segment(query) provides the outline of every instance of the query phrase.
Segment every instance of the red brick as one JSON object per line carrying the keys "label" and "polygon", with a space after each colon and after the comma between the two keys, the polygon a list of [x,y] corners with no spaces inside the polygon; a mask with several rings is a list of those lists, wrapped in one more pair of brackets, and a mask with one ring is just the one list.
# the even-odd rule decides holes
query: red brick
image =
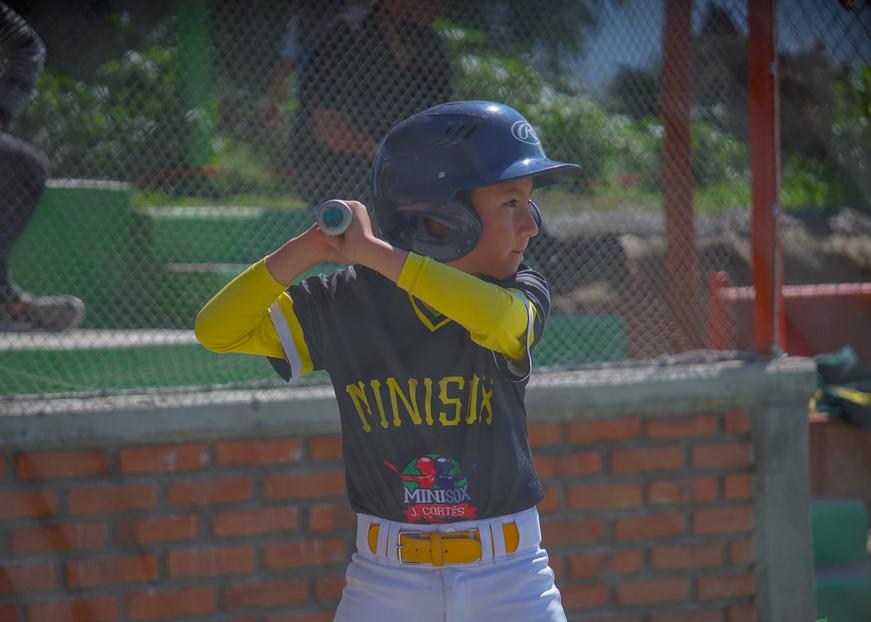
{"label": "red brick", "polygon": [[669,537],[678,535],[683,533],[685,529],[685,522],[683,514],[679,512],[666,512],[662,513],[651,513],[639,516],[624,517],[615,519],[614,524],[613,536],[615,542],[623,542],[635,540],[643,540]]}
{"label": "red brick", "polygon": [[702,503],[715,500],[718,496],[719,483],[716,477],[706,477],[702,478],[674,480],[654,480],[647,485],[646,496],[647,503],[655,505],[665,505],[695,503]]}
{"label": "red brick", "polygon": [[728,444],[708,444],[695,446],[692,450],[692,463],[695,468],[721,468],[733,466],[747,466],[753,463],[752,445],[748,443],[730,443]]}
{"label": "red brick", "polygon": [[203,586],[166,590],[152,590],[130,593],[125,596],[125,605],[128,618],[132,620],[149,620],[213,614],[216,610],[215,601],[215,588]]}
{"label": "red brick", "polygon": [[154,580],[158,577],[156,555],[137,555],[135,556],[82,560],[66,563],[66,581],[68,586],[74,589],[78,588],[93,587],[110,584],[137,582]]}
{"label": "red brick", "polygon": [[181,515],[163,516],[119,523],[116,530],[118,544],[125,546],[134,546],[186,540],[196,537],[199,531],[200,520],[198,515],[190,514],[179,514]]}
{"label": "red brick", "polygon": [[606,575],[624,575],[637,573],[641,570],[643,563],[643,552],[640,548],[605,552],[583,553],[572,555],[570,559],[572,577],[583,578],[600,577]]}
{"label": "red brick", "polygon": [[309,459],[313,460],[342,460],[342,446],[341,437],[337,435],[323,435],[312,437],[308,442]]}
{"label": "red brick", "polygon": [[669,446],[665,447],[649,447],[626,449],[616,449],[612,451],[610,458],[611,471],[615,474],[625,474],[679,469],[684,466],[684,451],[682,447],[676,446]]}
{"label": "red brick", "polygon": [[14,530],[11,534],[11,544],[13,552],[20,554],[34,553],[48,551],[67,551],[84,550],[98,548],[105,544],[107,530],[105,525],[101,523],[82,523],[78,524],[50,525],[36,527],[27,527]]}
{"label": "red brick", "polygon": [[264,496],[270,500],[343,496],[346,490],[344,472],[340,470],[329,470],[306,473],[282,474],[269,475],[263,478]]}
{"label": "red brick", "polygon": [[729,543],[729,557],[732,564],[737,565],[752,564],[755,560],[754,546],[752,540],[742,540]]}
{"label": "red brick", "polygon": [[625,418],[601,419],[586,421],[574,421],[568,424],[568,430],[569,442],[573,444],[588,444],[624,440],[639,437],[641,433],[641,423],[639,418],[633,417],[623,417]]}
{"label": "red brick", "polygon": [[64,451],[22,452],[18,453],[15,458],[17,478],[25,481],[67,477],[88,476],[99,476],[108,474],[110,470],[110,462],[108,454],[102,451],[91,450],[89,451]]}
{"label": "red brick", "polygon": [[563,578],[566,577],[566,569],[568,562],[567,558],[565,556],[551,553],[549,556],[549,565],[553,571],[555,576],[556,582],[560,583]]}
{"label": "red brick", "polygon": [[227,587],[223,591],[225,607],[229,609],[236,609],[254,607],[275,607],[280,605],[305,602],[309,597],[308,583],[307,579],[289,579],[285,580],[262,581],[239,584]]}
{"label": "red brick", "polygon": [[567,610],[585,609],[602,607],[607,604],[609,599],[607,586],[603,584],[593,584],[591,585],[582,585],[564,586],[560,588],[561,599],[564,607]]}
{"label": "red brick", "polygon": [[551,421],[549,422],[540,422],[530,423],[528,427],[528,439],[530,447],[534,448],[558,445],[562,443],[565,435],[562,422]]}
{"label": "red brick", "polygon": [[217,464],[223,466],[251,466],[294,463],[302,459],[302,447],[301,440],[297,438],[282,438],[284,439],[226,441],[217,443],[215,451]]}
{"label": "red brick", "polygon": [[744,499],[751,498],[753,493],[753,478],[752,474],[746,473],[728,475],[724,477],[724,495],[726,499]]}
{"label": "red brick", "polygon": [[117,598],[110,596],[100,597],[84,598],[60,601],[34,603],[27,606],[28,618],[28,622],[114,622],[119,619]]}
{"label": "red brick", "polygon": [[651,567],[658,570],[669,569],[686,569],[708,567],[718,567],[723,563],[722,546],[716,542],[708,544],[692,544],[664,545],[653,547],[651,555]]}
{"label": "red brick", "polygon": [[233,503],[248,500],[253,496],[253,480],[249,477],[227,477],[212,479],[196,479],[177,482],[170,485],[168,489],[168,497],[171,504],[182,506],[192,505],[196,506]]}
{"label": "red brick", "polygon": [[341,596],[345,583],[345,574],[333,574],[331,575],[320,575],[315,578],[315,596],[318,601],[323,602],[338,602]]}
{"label": "red brick", "polygon": [[313,611],[286,615],[272,616],[266,618],[264,622],[333,622],[334,618],[334,608],[328,611]]}
{"label": "red brick", "polygon": [[752,505],[739,506],[722,508],[707,508],[695,510],[692,517],[693,525],[693,534],[704,535],[745,532],[753,529],[754,521]]}
{"label": "red brick", "polygon": [[683,601],[689,599],[690,583],[688,578],[670,577],[630,581],[625,579],[617,585],[617,600],[620,605],[634,606],[676,601]]}
{"label": "red brick", "polygon": [[670,612],[657,614],[650,618],[650,622],[722,622],[722,618],[723,612],[719,609],[712,610],[708,609],[705,610],[697,610],[677,612]]}
{"label": "red brick", "polygon": [[725,428],[727,432],[735,434],[743,434],[751,432],[751,415],[746,412],[737,411],[725,415]]}
{"label": "red brick", "polygon": [[330,531],[355,527],[356,523],[356,515],[347,504],[315,504],[310,507],[308,513],[308,531]]}
{"label": "red brick", "polygon": [[167,575],[174,578],[185,577],[211,577],[252,573],[255,567],[255,556],[253,547],[249,545],[239,545],[223,547],[202,547],[182,549],[175,549],[168,551],[166,558]]}
{"label": "red brick", "polygon": [[703,576],[698,578],[697,591],[697,598],[704,600],[719,599],[754,595],[756,592],[756,584],[755,575],[752,574],[731,576],[719,574],[716,576]]}
{"label": "red brick", "polygon": [[[7,622],[23,622],[23,618],[20,617],[18,613],[17,608],[14,604],[0,604],[0,621]],[[2,471],[2,467],[0,467],[0,471]]]}
{"label": "red brick", "polygon": [[266,507],[252,509],[227,511],[215,514],[212,525],[213,534],[221,537],[230,536],[253,535],[275,532],[288,532],[295,531],[299,526],[299,511],[295,508],[289,507],[271,508]]}
{"label": "red brick", "polygon": [[57,583],[57,575],[55,565],[49,562],[37,562],[33,563],[17,563],[0,565],[0,595],[18,593],[55,587]]}
{"label": "red brick", "polygon": [[699,415],[690,417],[672,417],[660,419],[648,419],[645,423],[645,432],[648,437],[660,439],[667,438],[682,438],[715,435],[718,431],[718,421],[715,415]]}
{"label": "red brick", "polygon": [[582,476],[600,472],[602,468],[602,461],[598,452],[576,452],[569,454],[554,455],[546,454],[533,454],[533,460],[536,472],[541,479],[547,479],[571,476]]}
{"label": "red brick", "polygon": [[590,519],[565,519],[542,522],[542,541],[545,548],[568,545],[581,544],[591,544],[601,541],[604,535],[605,525],[604,520],[600,518],[592,518]]}
{"label": "red brick", "polygon": [[758,620],[757,609],[755,604],[747,604],[745,605],[739,605],[730,607],[728,611],[728,622],[757,622]]}
{"label": "red brick", "polygon": [[350,557],[346,541],[337,538],[308,540],[282,542],[265,546],[263,556],[265,567],[272,569],[288,568],[304,566],[318,566],[347,561]]}
{"label": "red brick", "polygon": [[119,453],[120,469],[122,473],[145,473],[178,472],[201,469],[209,464],[208,446],[204,444],[190,444],[188,445],[162,446],[152,446],[122,449]]}
{"label": "red brick", "polygon": [[56,499],[53,493],[45,491],[21,491],[19,492],[6,492],[0,493],[0,519],[25,518],[39,518],[54,515],[56,510]]}
{"label": "red brick", "polygon": [[587,510],[596,509],[615,509],[637,507],[642,506],[642,489],[640,484],[590,484],[588,485],[576,485],[570,486],[568,491],[569,507],[573,509]]}
{"label": "red brick", "polygon": [[544,496],[537,506],[538,512],[541,514],[551,514],[559,512],[562,507],[562,491],[560,486],[550,486],[544,485]]}
{"label": "red brick", "polygon": [[108,486],[80,488],[75,488],[69,491],[68,500],[68,511],[72,514],[101,513],[110,513],[149,510],[154,508],[157,503],[157,490],[155,486],[150,484],[140,484],[136,485]]}

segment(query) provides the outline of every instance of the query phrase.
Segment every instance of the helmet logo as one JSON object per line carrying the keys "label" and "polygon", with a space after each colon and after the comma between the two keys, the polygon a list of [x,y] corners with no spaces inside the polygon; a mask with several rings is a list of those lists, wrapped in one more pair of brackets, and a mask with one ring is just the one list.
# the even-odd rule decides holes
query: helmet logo
{"label": "helmet logo", "polygon": [[540,140],[532,126],[525,120],[519,120],[512,125],[511,130],[512,135],[518,140],[525,143],[535,145],[540,144]]}

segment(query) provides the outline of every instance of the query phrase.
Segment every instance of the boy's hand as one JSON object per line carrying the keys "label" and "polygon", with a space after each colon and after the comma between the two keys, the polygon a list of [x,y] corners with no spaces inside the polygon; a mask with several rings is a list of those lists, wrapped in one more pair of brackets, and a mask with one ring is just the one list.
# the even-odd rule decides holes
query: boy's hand
{"label": "boy's hand", "polygon": [[290,240],[266,258],[266,265],[273,278],[282,283],[288,284],[298,276],[318,263],[329,262],[344,264],[358,263],[377,271],[395,282],[399,277],[407,255],[406,251],[396,248],[375,235],[366,208],[361,202],[346,201],[352,211],[353,219],[347,230],[341,236],[331,236],[324,233],[316,223],[299,236]]}
{"label": "boy's hand", "polygon": [[387,242],[377,237],[373,229],[366,207],[358,201],[346,200],[347,205],[351,208],[353,216],[351,224],[342,235],[332,236],[325,234],[316,225],[319,241],[329,246],[333,253],[328,253],[334,258],[325,260],[349,264],[354,263],[362,264],[379,272],[395,281],[398,276],[407,255],[405,251],[395,248]]}

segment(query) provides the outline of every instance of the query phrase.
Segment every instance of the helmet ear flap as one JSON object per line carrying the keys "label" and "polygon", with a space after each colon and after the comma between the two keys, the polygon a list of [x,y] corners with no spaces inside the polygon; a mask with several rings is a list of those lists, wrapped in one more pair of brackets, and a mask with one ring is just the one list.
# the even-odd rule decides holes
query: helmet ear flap
{"label": "helmet ear flap", "polygon": [[536,202],[534,200],[530,199],[528,203],[530,213],[537,226],[538,233],[532,238],[537,237],[543,230],[543,220],[540,209]]}
{"label": "helmet ear flap", "polygon": [[477,213],[463,201],[452,200],[444,203],[418,203],[399,206],[396,211],[397,221],[402,223],[395,231],[395,243],[406,249],[443,262],[453,261],[467,255],[477,244],[481,236],[482,226]]}

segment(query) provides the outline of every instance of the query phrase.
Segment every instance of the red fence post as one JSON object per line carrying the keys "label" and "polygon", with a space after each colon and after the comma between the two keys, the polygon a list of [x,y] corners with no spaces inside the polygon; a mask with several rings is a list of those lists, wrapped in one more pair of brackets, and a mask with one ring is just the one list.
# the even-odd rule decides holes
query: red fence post
{"label": "red fence post", "polygon": [[662,81],[662,101],[665,130],[663,166],[664,170],[663,189],[667,236],[666,263],[669,305],[680,329],[677,343],[669,344],[673,350],[693,349],[703,347],[701,311],[697,302],[701,286],[696,252],[693,201],[692,149],[690,131],[690,117],[692,98],[691,69],[692,32],[691,27],[692,0],[667,0],[666,11]]}
{"label": "red fence post", "polygon": [[749,111],[752,212],[752,260],[754,292],[754,344],[756,351],[765,354],[776,354],[784,349],[784,317],[782,291],[782,266],[779,151],[780,135],[778,94],[779,84],[776,50],[776,0],[748,0],[749,37],[748,42],[748,93]]}
{"label": "red fence post", "polygon": [[727,308],[720,291],[729,286],[728,278],[725,272],[715,272],[708,275],[708,327],[707,331],[708,339],[707,347],[716,350],[725,350],[733,347],[730,331],[731,325]]}

